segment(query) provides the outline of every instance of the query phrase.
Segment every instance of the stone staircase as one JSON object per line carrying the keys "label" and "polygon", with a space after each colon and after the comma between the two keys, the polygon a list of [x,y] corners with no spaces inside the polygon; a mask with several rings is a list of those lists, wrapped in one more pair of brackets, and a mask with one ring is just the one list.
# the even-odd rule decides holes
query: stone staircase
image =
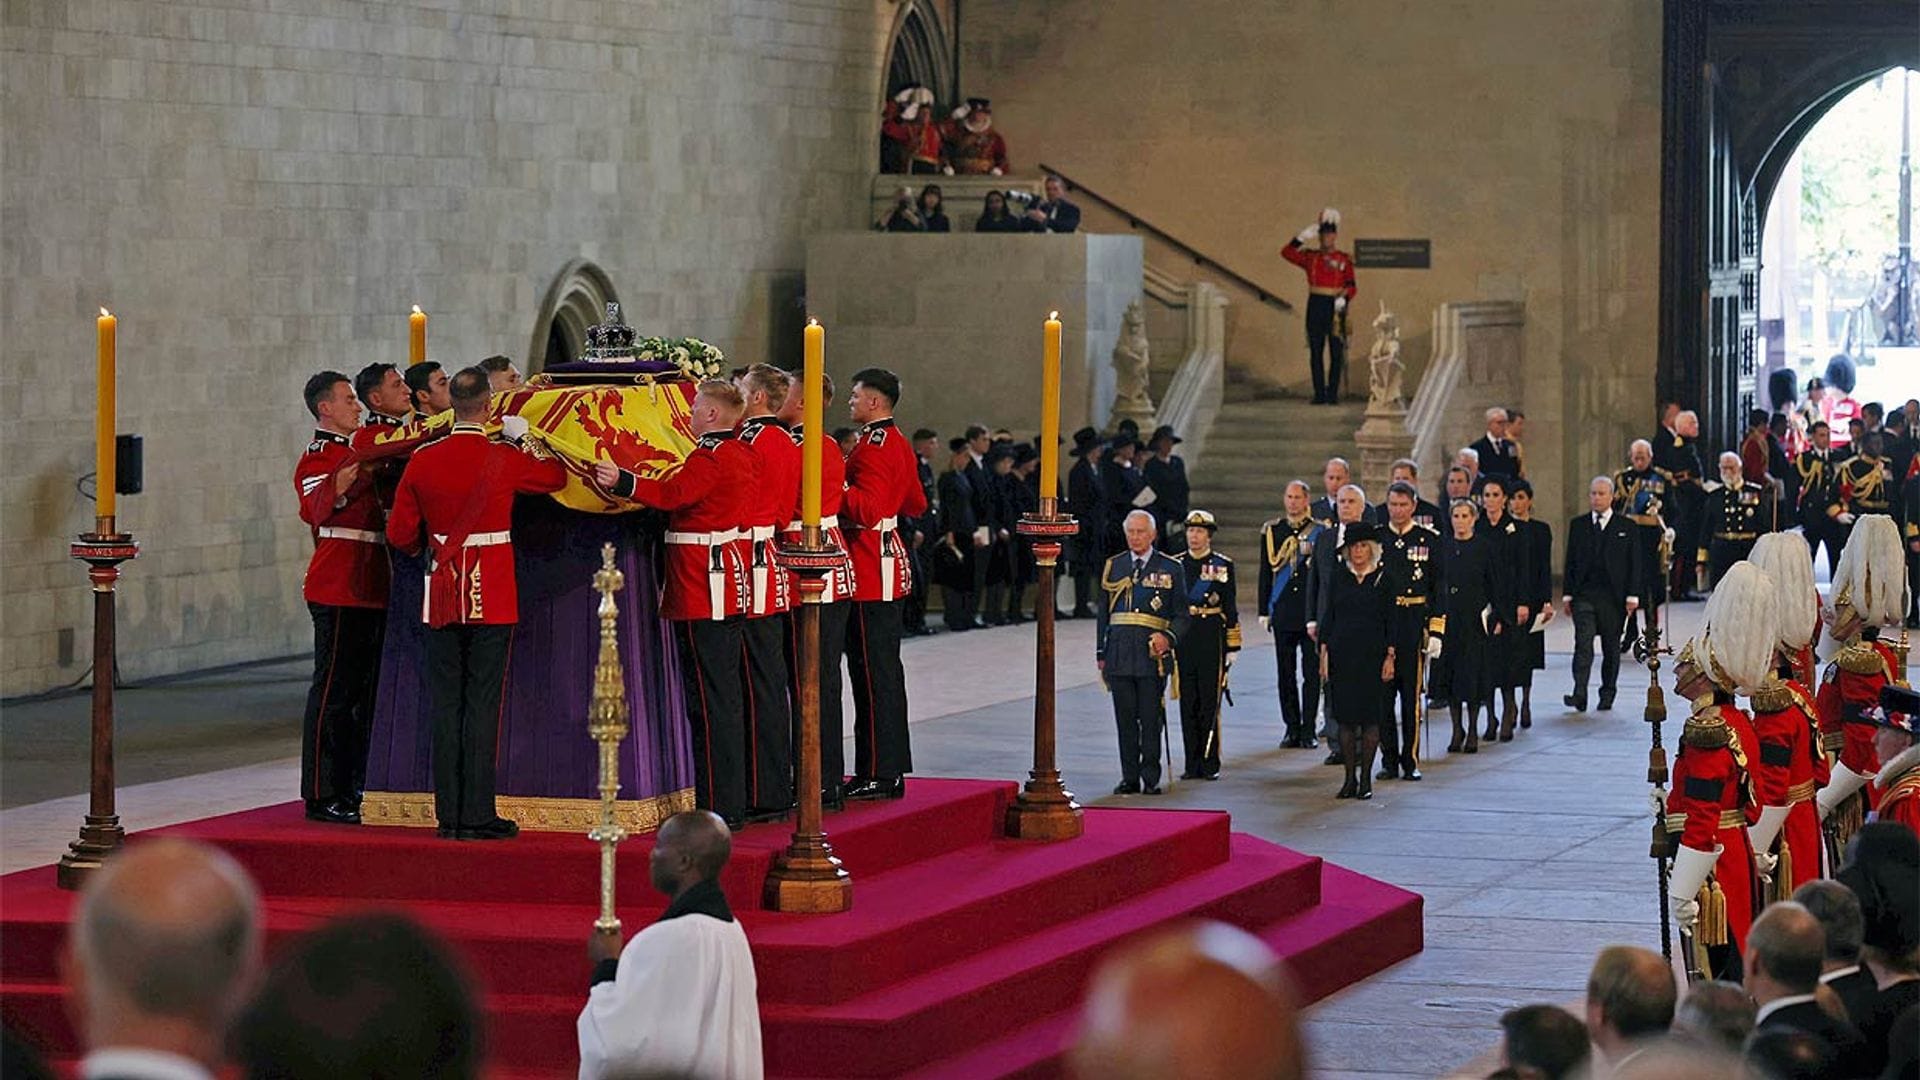
{"label": "stone staircase", "polygon": [[1315,406],[1300,398],[1255,395],[1243,385],[1230,383],[1225,401],[1214,422],[1203,460],[1195,467],[1192,482],[1192,507],[1213,512],[1220,526],[1215,546],[1242,565],[1242,602],[1250,601],[1257,584],[1260,525],[1282,512],[1284,484],[1296,477],[1307,481],[1316,496],[1321,492],[1320,476],[1326,458],[1337,454],[1357,463],[1353,437],[1366,407],[1364,401],[1350,401],[1334,406]]}

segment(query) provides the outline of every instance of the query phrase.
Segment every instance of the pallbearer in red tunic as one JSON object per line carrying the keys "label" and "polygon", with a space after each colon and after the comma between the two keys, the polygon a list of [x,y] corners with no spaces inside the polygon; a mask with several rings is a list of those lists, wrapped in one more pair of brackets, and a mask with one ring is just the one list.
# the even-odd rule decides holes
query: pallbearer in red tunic
{"label": "pallbearer in red tunic", "polygon": [[1881,794],[1875,820],[1897,822],[1920,834],[1920,745],[1916,745],[1915,724],[1920,715],[1920,694],[1907,687],[1892,684],[1882,690],[1880,704],[1873,715],[1876,749],[1884,762],[1875,780]]}
{"label": "pallbearer in red tunic", "polygon": [[1701,630],[1682,647],[1675,664],[1675,690],[1693,704],[1674,764],[1671,792],[1665,796],[1667,834],[1677,839],[1667,899],[1675,924],[1708,950],[1708,963],[1702,970],[1718,975],[1729,970],[1744,948],[1748,929],[1761,903],[1756,894],[1756,866],[1747,828],[1759,820],[1760,806],[1753,793],[1749,764],[1757,741],[1751,720],[1733,701],[1738,689],[1759,685],[1767,676],[1776,635],[1771,582],[1751,563],[1733,566],[1710,598]]}
{"label": "pallbearer in red tunic", "polygon": [[1818,728],[1811,693],[1796,666],[1796,659],[1806,653],[1819,625],[1819,599],[1813,587],[1811,553],[1799,534],[1776,532],[1759,537],[1750,559],[1773,581],[1779,636],[1775,646],[1774,671],[1752,695],[1755,724],[1760,741],[1761,792],[1767,807],[1751,838],[1757,852],[1774,854],[1780,860],[1774,871],[1775,898],[1786,898],[1804,882],[1823,876],[1823,854],[1815,794],[1829,780],[1831,765]]}
{"label": "pallbearer in red tunic", "polygon": [[926,512],[926,498],[918,478],[917,460],[905,435],[896,428],[893,415],[901,390],[898,377],[886,369],[868,368],[853,376],[849,415],[861,426],[856,444],[847,458],[840,520],[852,547],[856,603],[848,633],[847,659],[854,696],[855,728],[855,763],[848,798],[900,798],[904,793],[904,775],[911,770],[906,689],[899,653],[902,624],[901,605],[913,586],[908,554],[900,532],[902,521]]}
{"label": "pallbearer in red tunic", "polygon": [[[841,674],[849,621],[854,605],[854,581],[851,553],[839,519],[844,494],[845,460],[830,439],[823,442],[821,469],[821,540],[843,553],[840,564],[829,574],[820,609],[820,729],[822,804],[836,809],[844,806],[844,733]],[[791,430],[796,445],[803,445],[804,396],[795,387],[781,407],[778,419]],[[783,544],[799,544],[803,534],[798,512],[785,526],[780,539]],[[789,620],[790,635],[789,666],[799,654],[799,619]],[[832,377],[822,372],[822,399],[830,402],[835,394]],[[792,708],[796,719],[799,714],[797,670]]]}
{"label": "pallbearer in red tunic", "polygon": [[321,371],[307,382],[303,396],[317,424],[313,439],[297,464],[293,480],[302,518],[312,529],[315,545],[302,589],[314,624],[315,668],[303,722],[301,792],[308,819],[345,824],[359,824],[389,581],[387,556],[381,532],[385,518],[371,470],[361,468],[350,448],[351,434],[360,427],[360,409],[352,385],[341,372]]}
{"label": "pallbearer in red tunic", "polygon": [[1873,746],[1873,726],[1865,717],[1878,703],[1881,689],[1890,683],[1904,683],[1905,655],[1880,639],[1882,628],[1899,626],[1905,609],[1905,565],[1897,527],[1888,515],[1859,516],[1844,548],[1833,579],[1834,617],[1831,636],[1846,643],[1830,663],[1814,703],[1829,748],[1839,745],[1831,782],[1819,795],[1820,810],[1835,852],[1843,852],[1878,795],[1868,783],[1881,764]]}
{"label": "pallbearer in red tunic", "polygon": [[756,457],[758,480],[745,524],[749,532],[752,600],[743,630],[747,652],[748,687],[745,702],[748,820],[769,821],[784,817],[793,801],[791,681],[786,653],[789,635],[787,614],[796,599],[791,578],[774,557],[776,536],[798,513],[801,462],[799,447],[775,415],[786,400],[792,382],[786,373],[765,363],[738,372],[733,383],[743,397],[745,417],[738,427],[738,441]]}
{"label": "pallbearer in red tunic", "polygon": [[[447,438],[414,452],[401,479],[387,527],[388,541],[405,553],[427,550],[431,555],[422,618],[427,625],[427,671],[433,723],[435,806],[440,835],[457,839],[505,839],[518,833],[515,823],[500,817],[495,810],[495,759],[512,627],[518,620],[518,595],[511,532],[514,497],[558,491],[567,481],[563,466],[534,441],[522,448],[490,439],[483,426],[490,401],[487,374],[479,368],[466,368],[449,381],[455,425]],[[525,420],[504,429],[511,439],[525,436]]]}
{"label": "pallbearer in red tunic", "polygon": [[610,494],[669,512],[661,616],[673,622],[692,740],[697,806],[718,813],[734,830],[745,826],[748,806],[745,770],[745,616],[753,603],[748,572],[752,545],[741,525],[751,516],[758,489],[758,458],[734,436],[744,405],[737,388],[726,382],[704,381],[692,401],[690,423],[697,445],[676,469],[658,478],[639,477],[603,460],[595,465],[595,482]]}

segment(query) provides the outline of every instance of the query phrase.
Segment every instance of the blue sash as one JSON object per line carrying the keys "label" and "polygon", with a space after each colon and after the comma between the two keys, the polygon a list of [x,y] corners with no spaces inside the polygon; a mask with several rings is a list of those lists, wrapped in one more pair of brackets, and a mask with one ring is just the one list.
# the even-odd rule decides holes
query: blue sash
{"label": "blue sash", "polygon": [[[1299,561],[1299,556],[1297,552],[1295,556],[1276,572],[1274,580],[1267,603],[1267,611],[1271,613],[1288,584]],[[1300,541],[1302,547],[1310,554],[1324,526],[1316,522]]]}

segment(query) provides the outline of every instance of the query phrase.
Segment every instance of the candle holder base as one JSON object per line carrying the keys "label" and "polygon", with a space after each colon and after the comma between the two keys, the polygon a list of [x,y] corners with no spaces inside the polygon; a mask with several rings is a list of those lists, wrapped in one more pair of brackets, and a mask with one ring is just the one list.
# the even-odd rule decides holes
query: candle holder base
{"label": "candle holder base", "polygon": [[87,564],[89,581],[94,597],[93,681],[90,728],[90,806],[78,834],[57,866],[56,881],[61,889],[78,890],[122,845],[126,834],[117,816],[113,747],[114,725],[115,591],[121,563],[137,557],[139,548],[132,535],[118,530],[111,515],[96,516],[96,530],[79,535],[70,545],[70,556]]}
{"label": "candle holder base", "polygon": [[852,881],[838,858],[834,856],[823,835],[810,838],[797,838],[787,849],[775,856],[763,887],[763,903],[769,910],[801,914],[828,914],[849,911],[852,904]]}
{"label": "candle holder base", "polygon": [[1049,774],[1031,773],[1022,791],[1007,809],[1005,821],[1006,834],[1011,838],[1047,842],[1071,839],[1082,836],[1084,828],[1083,813],[1072,792],[1066,790],[1058,771]]}
{"label": "candle holder base", "polygon": [[1043,842],[1069,840],[1083,835],[1083,814],[1072,793],[1066,789],[1056,764],[1055,671],[1054,581],[1064,541],[1079,532],[1075,518],[1059,513],[1056,497],[1043,498],[1038,513],[1023,516],[1015,530],[1032,544],[1038,573],[1039,601],[1037,606],[1036,665],[1033,767],[1024,788],[1005,812],[1005,832],[1010,838]]}
{"label": "candle holder base", "polygon": [[59,888],[71,891],[80,889],[90,875],[102,867],[106,859],[118,851],[124,842],[125,834],[117,815],[97,816],[90,814],[85,817],[78,839],[71,842],[67,853],[62,856],[56,871],[56,880]]}

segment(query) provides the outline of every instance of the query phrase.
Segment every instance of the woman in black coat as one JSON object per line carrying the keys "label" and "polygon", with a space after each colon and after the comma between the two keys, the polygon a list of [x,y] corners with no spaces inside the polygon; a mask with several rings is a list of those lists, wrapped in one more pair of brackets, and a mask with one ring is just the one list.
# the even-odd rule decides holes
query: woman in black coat
{"label": "woman in black coat", "polygon": [[1454,500],[1447,512],[1451,530],[1439,545],[1437,590],[1445,622],[1442,649],[1432,676],[1434,698],[1448,704],[1453,727],[1448,752],[1478,753],[1478,710],[1492,700],[1488,673],[1488,636],[1482,619],[1493,592],[1492,541],[1479,532],[1479,509],[1465,498]]}
{"label": "woman in black coat", "polygon": [[[1528,579],[1525,595],[1539,625],[1543,626],[1552,620],[1555,610],[1552,595],[1552,532],[1549,523],[1532,518],[1533,491],[1530,482],[1522,478],[1512,481],[1507,507],[1526,533]],[[1519,728],[1526,729],[1531,727],[1531,692],[1533,673],[1545,669],[1544,633],[1530,632],[1525,635],[1524,664],[1520,672]]]}
{"label": "woman in black coat", "polygon": [[1483,738],[1510,742],[1518,720],[1517,691],[1524,681],[1522,673],[1530,670],[1526,647],[1533,606],[1528,597],[1532,572],[1529,562],[1529,531],[1507,511],[1507,500],[1512,480],[1498,476],[1485,476],[1481,486],[1482,516],[1481,529],[1491,546],[1493,624],[1488,647],[1488,685],[1499,690],[1502,704],[1497,731],[1494,713],[1490,706]]}
{"label": "woman in black coat", "polygon": [[1361,522],[1346,525],[1340,550],[1345,565],[1329,575],[1327,605],[1318,626],[1323,684],[1326,688],[1331,716],[1338,728],[1345,780],[1336,798],[1371,799],[1372,762],[1379,744],[1379,726],[1388,706],[1388,683],[1393,677],[1396,656],[1390,638],[1393,596],[1380,563],[1378,538],[1371,523]]}

